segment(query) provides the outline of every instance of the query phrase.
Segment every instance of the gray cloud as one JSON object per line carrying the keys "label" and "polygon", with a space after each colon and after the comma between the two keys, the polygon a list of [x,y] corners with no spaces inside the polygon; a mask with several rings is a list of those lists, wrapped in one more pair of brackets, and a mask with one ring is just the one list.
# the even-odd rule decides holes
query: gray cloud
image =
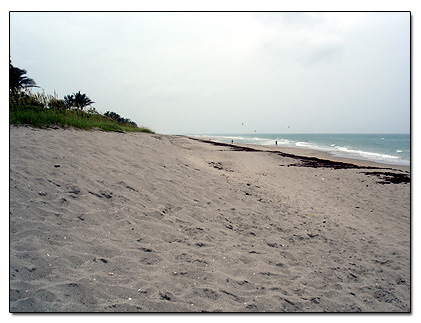
{"label": "gray cloud", "polygon": [[303,59],[305,63],[310,65],[313,64],[326,63],[330,63],[336,60],[340,59],[341,56],[344,50],[344,46],[341,44],[324,44],[322,45],[318,45],[311,49],[305,50],[305,54]]}
{"label": "gray cloud", "polygon": [[[11,13],[10,30],[10,50],[13,63],[22,68],[49,94],[56,90],[61,97],[80,89],[96,102],[95,107],[101,111],[111,110],[160,132],[169,133],[207,133],[252,131],[257,128],[260,132],[279,132],[294,123],[296,132],[409,132],[409,13],[107,13]],[[244,121],[251,127],[246,129],[240,125]]]}

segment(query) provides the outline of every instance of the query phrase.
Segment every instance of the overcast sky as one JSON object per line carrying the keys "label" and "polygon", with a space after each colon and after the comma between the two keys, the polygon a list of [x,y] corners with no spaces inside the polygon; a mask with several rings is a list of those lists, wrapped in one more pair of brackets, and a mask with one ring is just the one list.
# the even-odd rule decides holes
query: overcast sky
{"label": "overcast sky", "polygon": [[94,106],[99,112],[113,111],[159,133],[184,134],[267,133],[410,133],[410,13],[400,13],[167,13],[25,13],[11,12],[10,17],[10,53],[13,65],[25,70],[48,95],[56,91],[60,98],[77,91],[84,93],[95,102]]}

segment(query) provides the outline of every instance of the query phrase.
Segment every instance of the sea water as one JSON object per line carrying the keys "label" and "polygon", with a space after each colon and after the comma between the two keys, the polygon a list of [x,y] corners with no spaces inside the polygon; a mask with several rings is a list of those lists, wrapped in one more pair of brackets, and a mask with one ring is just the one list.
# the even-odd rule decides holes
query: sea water
{"label": "sea water", "polygon": [[228,143],[252,144],[271,146],[275,146],[275,142],[279,146],[313,149],[327,152],[335,156],[364,160],[397,165],[410,166],[410,134],[257,134],[231,134],[227,135],[219,134],[216,135],[212,134],[193,135],[198,137],[209,138],[216,141]]}

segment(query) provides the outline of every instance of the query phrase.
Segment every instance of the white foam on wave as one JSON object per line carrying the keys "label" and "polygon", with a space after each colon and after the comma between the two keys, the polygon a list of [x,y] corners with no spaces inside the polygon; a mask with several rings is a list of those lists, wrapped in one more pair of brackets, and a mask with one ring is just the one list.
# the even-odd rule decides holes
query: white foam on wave
{"label": "white foam on wave", "polygon": [[389,163],[399,165],[408,166],[410,165],[410,161],[397,156],[382,153],[370,152],[361,150],[338,146],[336,144],[332,144],[329,146],[319,146],[313,143],[309,142],[303,142],[299,141],[294,143],[295,146],[299,148],[305,148],[323,151],[330,153],[337,156],[342,157],[354,159],[360,159],[372,161],[382,163]]}
{"label": "white foam on wave", "polygon": [[367,151],[349,149],[345,147],[337,147],[337,150],[352,154],[356,154],[361,155],[367,157],[383,159],[382,158],[394,159],[398,159],[400,157],[389,155],[390,154],[385,154],[370,152],[365,152]]}
{"label": "white foam on wave", "polygon": [[306,142],[297,142],[296,141],[295,146],[303,148],[315,149],[319,149],[320,148],[319,146],[312,143]]}
{"label": "white foam on wave", "polygon": [[410,161],[403,159],[399,157],[388,154],[379,153],[363,151],[364,150],[351,149],[344,147],[340,147],[336,146],[335,149],[330,150],[330,152],[337,156],[353,158],[368,160],[376,162],[397,164],[406,166],[410,166]]}

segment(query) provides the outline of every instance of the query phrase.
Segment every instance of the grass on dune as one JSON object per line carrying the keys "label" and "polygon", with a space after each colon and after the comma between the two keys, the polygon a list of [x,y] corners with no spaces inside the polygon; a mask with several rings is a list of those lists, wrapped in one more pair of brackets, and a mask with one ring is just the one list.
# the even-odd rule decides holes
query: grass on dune
{"label": "grass on dune", "polygon": [[56,109],[46,108],[39,106],[15,106],[11,106],[9,115],[10,119],[10,124],[15,125],[30,125],[36,127],[47,127],[53,125],[61,126],[62,127],[69,126],[85,130],[100,129],[104,131],[127,132],[139,132],[154,133],[150,129],[143,127],[138,127],[129,123],[121,123],[101,114],[90,113],[75,109]]}
{"label": "grass on dune", "polygon": [[[45,91],[32,93],[31,88],[38,87],[34,80],[26,76],[26,70],[13,66],[9,59],[9,122],[13,125],[30,125],[36,127],[48,127],[54,125],[63,127],[68,126],[87,130],[94,129],[100,129],[107,131],[128,132],[126,131],[154,133],[150,129],[143,127],[138,127],[136,123],[127,118],[123,118],[117,113],[109,111],[103,114],[99,113],[96,109],[90,106],[94,103],[85,93],[78,92],[71,95],[66,95],[63,99],[59,99],[55,90],[53,95],[45,94]],[[89,107],[88,111],[83,110]]]}

